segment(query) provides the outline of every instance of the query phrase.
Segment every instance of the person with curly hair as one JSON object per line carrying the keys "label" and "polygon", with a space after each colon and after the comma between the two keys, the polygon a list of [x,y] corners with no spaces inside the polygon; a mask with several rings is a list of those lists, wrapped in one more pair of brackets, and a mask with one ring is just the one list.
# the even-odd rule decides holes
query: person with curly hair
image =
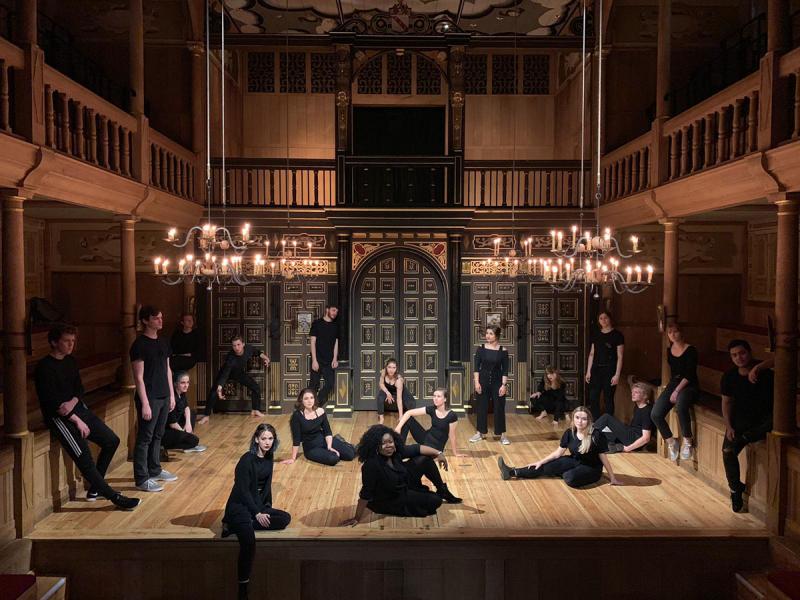
{"label": "person with curly hair", "polygon": [[362,485],[354,516],[342,522],[341,526],[353,526],[360,522],[367,508],[375,513],[398,516],[423,517],[434,515],[444,500],[421,483],[421,476],[426,476],[439,490],[444,485],[434,460],[437,456],[443,469],[447,470],[448,464],[439,450],[425,445],[405,445],[400,435],[390,428],[383,425],[373,425],[362,436],[357,448],[358,461],[362,463]]}

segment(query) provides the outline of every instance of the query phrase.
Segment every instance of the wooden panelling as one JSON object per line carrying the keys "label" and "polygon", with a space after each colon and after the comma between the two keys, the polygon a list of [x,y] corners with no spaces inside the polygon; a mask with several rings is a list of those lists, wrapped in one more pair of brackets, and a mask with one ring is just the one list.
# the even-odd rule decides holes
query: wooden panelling
{"label": "wooden panelling", "polygon": [[796,537],[800,537],[800,449],[796,446],[790,446],[787,451],[787,464],[789,473],[788,484],[788,491],[786,521],[786,526],[787,532]]}
{"label": "wooden panelling", "polygon": [[15,526],[13,506],[13,479],[14,457],[12,448],[8,446],[0,446],[0,542],[15,539]]}
{"label": "wooden panelling", "polygon": [[243,157],[284,158],[333,158],[335,149],[334,120],[335,114],[332,96],[328,94],[294,94],[290,95],[270,94],[244,94],[243,111],[245,126],[243,130]]}

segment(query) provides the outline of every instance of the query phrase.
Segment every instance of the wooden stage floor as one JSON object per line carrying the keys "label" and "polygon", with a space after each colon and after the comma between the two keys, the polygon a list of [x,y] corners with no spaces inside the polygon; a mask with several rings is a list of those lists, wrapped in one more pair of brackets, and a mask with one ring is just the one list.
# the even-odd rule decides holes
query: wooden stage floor
{"label": "wooden stage floor", "polygon": [[[450,471],[443,476],[453,492],[465,499],[463,505],[443,505],[436,516],[418,519],[370,515],[368,520],[353,528],[337,527],[339,522],[352,516],[360,484],[360,466],[356,461],[327,468],[300,458],[292,465],[276,464],[273,488],[274,506],[289,511],[293,518],[290,528],[280,533],[259,533],[259,537],[304,540],[322,537],[344,540],[372,537],[385,539],[424,538],[451,539],[554,536],[579,537],[616,537],[641,534],[678,536],[745,537],[764,535],[764,525],[750,515],[732,513],[727,499],[688,473],[654,454],[611,455],[612,466],[626,485],[613,488],[604,477],[598,485],[582,490],[569,489],[561,480],[501,481],[495,462],[500,454],[511,466],[534,462],[554,449],[562,431],[526,415],[508,415],[510,447],[491,439],[474,445],[466,441],[475,431],[466,418],[460,418],[458,436],[461,449],[468,453],[468,458],[450,458]],[[243,415],[216,415],[210,424],[197,429],[208,451],[196,455],[171,451],[172,460],[163,466],[179,476],[179,481],[166,485],[164,492],[147,494],[134,490],[130,461],[110,472],[108,481],[123,493],[143,498],[140,507],[131,512],[116,511],[105,499],[87,504],[80,490],[78,499],[67,503],[62,510],[43,519],[29,537],[35,540],[74,539],[211,539],[220,536],[220,521],[231,486],[234,467],[258,421]],[[351,419],[331,419],[333,430],[355,443],[366,428],[377,420],[375,413],[361,412]],[[277,459],[288,457],[291,447],[287,415],[266,418],[276,426],[281,443]],[[396,422],[393,414],[387,416],[387,425]]]}

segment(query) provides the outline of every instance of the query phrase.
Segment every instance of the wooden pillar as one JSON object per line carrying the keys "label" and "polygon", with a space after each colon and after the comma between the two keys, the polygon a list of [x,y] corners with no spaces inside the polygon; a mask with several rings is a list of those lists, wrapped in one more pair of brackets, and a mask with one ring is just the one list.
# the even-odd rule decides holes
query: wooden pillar
{"label": "wooden pillar", "polygon": [[[664,228],[664,263],[662,304],[664,309],[665,325],[678,321],[678,312],[677,308],[678,294],[679,260],[679,227],[680,221],[676,219],[664,219],[660,221]],[[666,327],[663,333],[661,381],[664,386],[669,379],[669,370],[666,352],[667,342]]]}
{"label": "wooden pillar", "polygon": [[760,67],[758,149],[763,150],[770,149],[790,135],[789,112],[790,91],[788,78],[781,78],[779,72],[780,56],[791,47],[790,14],[790,0],[767,0],[767,52],[761,60]]}
{"label": "wooden pillar", "polygon": [[16,43],[24,50],[24,67],[15,73],[15,132],[35,144],[45,144],[44,77],[44,54],[37,44],[38,8],[37,0],[16,0]]}
{"label": "wooden pillar", "polygon": [[196,158],[198,168],[194,169],[193,178],[193,188],[196,201],[205,201],[206,147],[205,88],[204,45],[200,42],[190,42],[189,49],[191,54],[192,84],[191,94],[192,122],[192,148]]}
{"label": "wooden pillar", "polygon": [[24,236],[23,206],[25,199],[16,188],[2,190],[2,265],[3,301],[2,305],[3,323],[3,371],[4,432],[7,440],[14,448],[13,509],[17,537],[21,537],[28,534],[34,527],[33,503],[33,434],[28,431],[25,332],[25,322],[26,306],[24,253],[20,251]]}
{"label": "wooden pillar", "polygon": [[129,355],[130,348],[136,336],[136,281],[135,258],[135,224],[137,220],[134,216],[124,216],[119,218],[120,228],[120,279],[121,299],[120,303],[121,331],[121,346],[120,350],[122,361],[121,389],[130,394],[128,437],[127,441],[128,457],[132,456],[136,433],[136,410],[134,404],[134,393],[135,387]]}
{"label": "wooden pillar", "polygon": [[658,9],[657,43],[656,88],[656,119],[669,117],[670,111],[670,105],[668,97],[671,79],[671,14],[672,0],[659,0]]}
{"label": "wooden pillar", "polygon": [[465,46],[452,46],[449,51],[448,64],[448,69],[450,89],[449,95],[451,120],[450,126],[451,140],[451,155],[455,157],[456,164],[450,201],[457,205],[463,204],[463,180],[464,134],[465,96],[464,72]]}
{"label": "wooden pillar", "polygon": [[791,48],[791,33],[790,0],[767,0],[767,52],[783,53]]}
{"label": "wooden pillar", "polygon": [[137,120],[137,126],[136,131],[132,132],[132,144],[131,151],[132,167],[130,175],[135,179],[145,184],[149,184],[149,153],[149,124],[145,112],[144,30],[142,0],[129,0],[129,54],[130,72],[129,76],[131,100],[130,112]]}
{"label": "wooden pillar", "polygon": [[347,189],[345,171],[345,157],[349,148],[349,121],[351,97],[351,85],[352,69],[351,46],[347,44],[336,44],[334,48],[336,59],[336,92],[335,96],[336,134],[335,140],[336,162],[336,204],[343,204],[347,202]]}
{"label": "wooden pillar", "polygon": [[338,249],[337,247],[338,260],[337,271],[339,295],[338,301],[339,315],[337,320],[340,324],[340,336],[338,354],[339,362],[349,361],[349,319],[350,315],[349,296],[352,276],[351,261],[351,234],[347,232],[338,232],[337,237]]}
{"label": "wooden pillar", "polygon": [[448,238],[448,270],[450,291],[449,296],[449,362],[461,362],[461,352],[461,248],[463,237],[461,233],[449,233]]}

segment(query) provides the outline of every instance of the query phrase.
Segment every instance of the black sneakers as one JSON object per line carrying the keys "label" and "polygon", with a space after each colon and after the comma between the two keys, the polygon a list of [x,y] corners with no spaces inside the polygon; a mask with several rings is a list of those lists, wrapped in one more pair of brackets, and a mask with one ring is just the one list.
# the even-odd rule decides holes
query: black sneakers
{"label": "black sneakers", "polygon": [[501,478],[504,480],[509,480],[512,475],[512,467],[507,466],[502,457],[498,457],[498,466],[500,470]]}
{"label": "black sneakers", "polygon": [[118,493],[109,500],[119,509],[124,510],[132,510],[138,506],[140,502],[140,498],[130,498],[125,496],[120,493]]}
{"label": "black sneakers", "polygon": [[738,513],[743,512],[744,506],[743,496],[743,492],[741,489],[736,491],[732,491],[730,495],[731,500],[731,504],[733,512]]}

